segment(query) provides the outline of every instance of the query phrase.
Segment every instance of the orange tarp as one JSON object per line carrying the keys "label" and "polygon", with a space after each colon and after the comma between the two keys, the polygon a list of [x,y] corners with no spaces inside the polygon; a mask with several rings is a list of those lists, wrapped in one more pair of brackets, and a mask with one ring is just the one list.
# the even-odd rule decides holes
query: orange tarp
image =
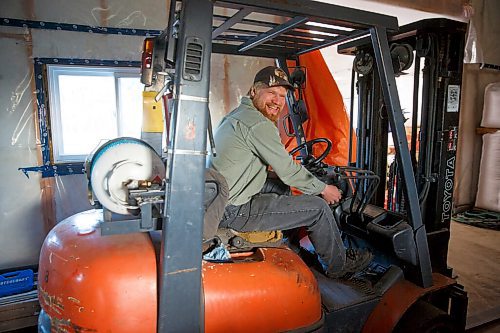
{"label": "orange tarp", "polygon": [[[304,93],[304,100],[306,104],[309,118],[303,125],[305,135],[307,140],[322,137],[330,139],[333,144],[330,154],[325,158],[324,162],[330,165],[343,166],[347,165],[348,159],[349,135],[349,128],[350,124],[348,115],[346,111],[340,91],[326,64],[319,50],[300,56],[300,65],[306,67],[306,87]],[[295,137],[287,137],[283,130],[280,129],[282,140],[289,151],[297,146]],[[354,131],[353,133],[354,139],[352,149],[352,162],[355,158],[356,145]],[[320,144],[315,145],[314,152],[322,152],[324,148]],[[295,66],[294,62],[289,62],[287,66],[291,67]]]}

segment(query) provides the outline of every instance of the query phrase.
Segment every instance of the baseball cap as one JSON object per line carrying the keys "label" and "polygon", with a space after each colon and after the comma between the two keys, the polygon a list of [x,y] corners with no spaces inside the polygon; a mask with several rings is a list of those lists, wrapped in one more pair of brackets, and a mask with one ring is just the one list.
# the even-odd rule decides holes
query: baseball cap
{"label": "baseball cap", "polygon": [[273,66],[269,66],[260,70],[255,76],[254,83],[261,82],[265,84],[269,87],[282,86],[288,89],[294,89],[293,85],[291,85],[285,72],[281,69],[277,67]]}

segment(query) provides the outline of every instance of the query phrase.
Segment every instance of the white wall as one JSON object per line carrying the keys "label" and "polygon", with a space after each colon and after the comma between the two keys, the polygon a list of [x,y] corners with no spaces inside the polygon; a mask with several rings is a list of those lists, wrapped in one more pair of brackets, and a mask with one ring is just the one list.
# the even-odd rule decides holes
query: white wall
{"label": "white wall", "polygon": [[[1,26],[0,31],[0,134],[0,154],[2,161],[0,167],[0,270],[22,266],[37,264],[40,246],[51,224],[77,212],[88,209],[86,178],[82,175],[62,176],[42,180],[40,174],[30,173],[29,179],[17,168],[38,166],[42,164],[38,146],[36,116],[36,99],[33,75],[33,58],[37,57],[139,60],[144,36],[111,35],[51,30],[42,30]],[[0,15],[7,18],[112,27],[162,30],[166,27],[168,3],[149,0],[137,1],[87,1],[47,0],[27,1],[5,0],[0,2]]]}
{"label": "white wall", "polygon": [[29,69],[30,61],[28,57],[27,44],[22,34],[16,34],[16,31],[9,30],[10,37],[6,38],[0,34],[0,96],[0,240],[0,268],[16,265],[25,265],[37,260],[38,250],[44,237],[42,215],[40,200],[40,177],[32,174],[29,180],[17,168],[24,166],[37,165],[37,153],[34,116],[34,106],[32,98],[31,73]]}
{"label": "white wall", "polygon": [[[32,29],[0,26],[0,121],[1,125],[0,140],[0,155],[2,159],[0,166],[0,270],[21,266],[37,264],[40,246],[48,230],[56,223],[73,214],[90,208],[87,197],[87,183],[84,175],[59,176],[43,180],[37,173],[30,173],[30,179],[26,178],[17,168],[38,166],[42,163],[38,149],[36,114],[36,99],[33,75],[33,57],[105,59],[139,61],[144,37],[140,36],[110,35],[82,32]],[[161,2],[150,0],[133,1],[111,0],[78,1],[74,0],[42,0],[32,1],[2,0],[0,4],[0,16],[8,18],[122,28],[161,30],[166,26],[169,1]],[[212,59],[210,106],[214,128],[221,118],[238,104],[240,97],[246,93],[257,70],[264,66],[272,64],[272,60],[215,55]]]}

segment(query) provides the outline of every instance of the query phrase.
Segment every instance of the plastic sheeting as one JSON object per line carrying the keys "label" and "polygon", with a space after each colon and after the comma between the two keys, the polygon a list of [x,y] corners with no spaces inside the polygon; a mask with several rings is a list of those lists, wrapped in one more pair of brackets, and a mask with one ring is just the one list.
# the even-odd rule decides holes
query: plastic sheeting
{"label": "plastic sheeting", "polygon": [[[87,198],[87,186],[84,174],[42,179],[39,173],[31,173],[28,179],[18,168],[42,165],[38,126],[37,103],[35,91],[33,59],[37,57],[130,60],[139,61],[144,37],[140,36],[112,35],[67,31],[32,29],[22,27],[0,26],[0,64],[0,125],[0,154],[2,161],[0,168],[0,270],[37,265],[40,246],[46,234],[55,223],[77,212],[90,208]],[[160,3],[153,1],[32,1],[6,1],[0,2],[0,16],[9,19],[40,21],[41,26],[46,22],[125,28],[162,30],[166,26],[168,3]]]}
{"label": "plastic sheeting", "polygon": [[498,23],[498,17],[500,13],[500,3],[496,0],[471,0],[469,5],[464,6],[464,13],[465,17],[469,18],[469,24],[464,59],[464,63],[475,63],[496,65],[500,66],[500,44],[491,41],[495,41],[500,33],[500,26]]}
{"label": "plastic sheeting", "polygon": [[498,167],[500,164],[500,130],[499,132],[483,135],[483,147],[480,167],[478,188],[475,206],[481,208],[493,211],[500,212],[500,168]]}
{"label": "plastic sheeting", "polygon": [[491,83],[486,86],[484,96],[484,101],[483,114],[481,122],[482,127],[496,128],[500,129],[500,82],[494,82],[496,83]]}
{"label": "plastic sheeting", "polygon": [[151,0],[143,0],[139,1],[129,0],[93,0],[83,1],[51,0],[39,0],[35,1],[27,0],[2,0],[0,3],[0,12],[2,17],[51,22],[78,24],[93,26],[146,29],[156,29],[160,30],[165,28],[167,24],[167,20],[169,1],[160,2]]}
{"label": "plastic sheeting", "polygon": [[254,76],[261,68],[274,64],[273,59],[265,59],[227,55],[213,54],[211,62],[211,85],[209,99],[209,105],[214,131],[224,116],[239,105],[241,97],[245,96],[253,83]]}
{"label": "plastic sheeting", "polygon": [[[29,179],[17,168],[42,166],[43,162],[41,156],[33,62],[33,58],[65,58],[130,61],[139,61],[145,36],[93,33],[86,31],[72,31],[48,29],[30,29],[26,27],[0,26],[0,62],[4,64],[0,68],[0,153],[3,161],[0,167],[0,264],[0,270],[37,264],[40,246],[46,234],[56,223],[73,214],[91,208],[87,196],[87,180],[85,174],[64,175],[42,179],[40,174],[29,172]],[[12,20],[30,20],[42,27],[55,27],[65,24],[135,30],[163,30],[167,24],[169,1],[161,2],[150,0],[95,0],[87,1],[45,0],[29,1],[5,0],[0,2],[0,17]],[[273,64],[273,60],[220,55],[213,55],[212,60],[210,106],[214,129],[225,114],[238,105],[241,96],[245,95],[253,80],[253,74],[263,67]],[[48,100],[48,110],[50,113],[50,100]]]}
{"label": "plastic sheeting", "polygon": [[38,160],[34,113],[34,106],[32,96],[33,75],[29,65],[27,42],[23,34],[16,34],[9,30],[10,36],[7,38],[0,34],[0,63],[9,65],[0,67],[0,155],[2,160],[0,166],[0,270],[7,267],[27,265],[37,261],[37,253],[44,236],[43,220],[41,206],[41,186],[39,177],[35,175],[29,180],[16,168],[27,165],[37,165]]}
{"label": "plastic sheeting", "polygon": [[481,137],[476,134],[476,128],[480,125],[483,107],[483,98],[486,86],[491,83],[500,81],[500,71],[482,68],[482,64],[500,65],[500,44],[495,42],[498,38],[500,26],[498,22],[500,11],[500,2],[495,0],[473,0],[468,2],[473,6],[469,10],[470,21],[464,60],[463,78],[458,145],[457,164],[454,197],[455,206],[459,208],[471,208],[475,203],[478,180],[478,173],[482,146]]}
{"label": "plastic sheeting", "polygon": [[[309,118],[303,125],[305,135],[307,140],[323,137],[332,140],[332,149],[328,156],[324,159],[324,162],[331,165],[343,166],[347,165],[348,159],[349,135],[349,130],[350,122],[345,108],[343,99],[338,87],[327,66],[320,51],[319,50],[300,56],[300,64],[306,68],[306,83],[304,95],[304,100],[306,104]],[[295,138],[286,137],[282,131],[282,140],[285,144],[288,150],[290,150],[297,146]],[[321,144],[313,146],[315,157],[320,155],[324,148]],[[354,130],[352,152],[356,152],[356,144]],[[354,153],[352,160],[355,160]]]}
{"label": "plastic sheeting", "polygon": [[476,64],[466,64],[464,68],[463,81],[461,95],[461,106],[459,127],[458,150],[456,167],[455,188],[453,197],[456,207],[471,208],[474,204],[476,196],[482,144],[482,137],[476,133],[476,129],[480,125],[484,106],[483,101],[486,86],[491,83],[500,81],[500,71],[480,69],[480,65]]}

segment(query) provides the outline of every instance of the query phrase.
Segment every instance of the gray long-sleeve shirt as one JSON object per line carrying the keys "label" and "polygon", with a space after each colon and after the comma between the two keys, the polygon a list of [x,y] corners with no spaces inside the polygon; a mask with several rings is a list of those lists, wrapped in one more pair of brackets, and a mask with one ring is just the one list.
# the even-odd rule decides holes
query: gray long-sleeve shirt
{"label": "gray long-sleeve shirt", "polygon": [[295,187],[304,193],[316,195],[322,192],[326,185],[302,166],[296,163],[286,150],[281,142],[278,130],[275,125],[257,110],[248,97],[243,97],[240,106],[224,117],[216,132],[215,137],[217,156],[210,159],[210,164],[225,177],[229,187],[229,204],[236,205],[241,205],[249,201],[252,196],[260,192],[267,178],[267,167],[271,166],[273,170],[285,184]]}

